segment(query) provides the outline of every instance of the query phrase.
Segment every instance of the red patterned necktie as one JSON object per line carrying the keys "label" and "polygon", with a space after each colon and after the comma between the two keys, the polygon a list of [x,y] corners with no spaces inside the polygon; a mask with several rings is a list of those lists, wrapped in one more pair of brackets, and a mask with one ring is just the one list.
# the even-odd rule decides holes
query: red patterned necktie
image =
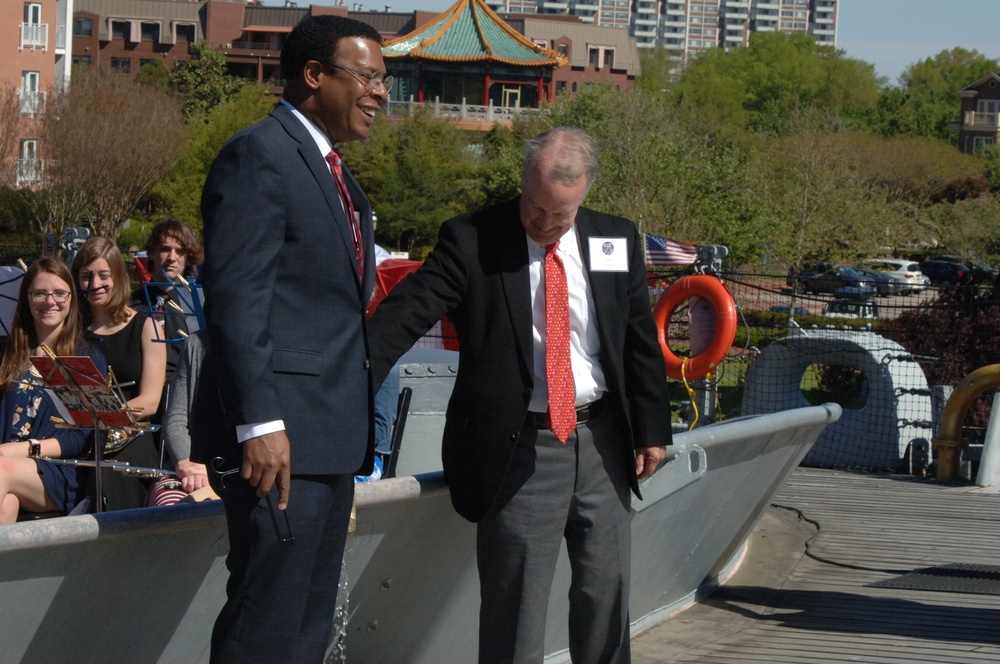
{"label": "red patterned necktie", "polygon": [[362,242],[359,224],[345,179],[343,174],[342,163],[339,153],[335,150],[331,150],[326,157],[332,171],[343,206],[345,213],[348,218],[357,261],[359,275],[363,275],[364,259]]}
{"label": "red patterned necktie", "polygon": [[548,386],[550,425],[552,432],[564,444],[576,427],[575,390],[570,355],[570,328],[567,281],[564,265],[556,251],[559,241],[546,247],[544,267],[545,289],[546,351],[546,374]]}

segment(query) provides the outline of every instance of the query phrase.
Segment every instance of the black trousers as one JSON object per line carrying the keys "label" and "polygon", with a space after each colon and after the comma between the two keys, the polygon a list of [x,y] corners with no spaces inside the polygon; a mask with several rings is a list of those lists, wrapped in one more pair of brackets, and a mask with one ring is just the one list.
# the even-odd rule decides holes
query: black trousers
{"label": "black trousers", "polygon": [[257,498],[253,487],[235,473],[224,477],[211,475],[212,486],[225,503],[230,544],[227,566],[230,576],[227,586],[227,601],[217,618],[212,637],[211,660],[213,664],[238,664],[287,662],[321,664],[330,643],[347,532],[354,493],[354,481],[351,475],[315,476],[292,476],[288,507],[283,514],[277,508],[277,489],[272,489],[270,500]]}

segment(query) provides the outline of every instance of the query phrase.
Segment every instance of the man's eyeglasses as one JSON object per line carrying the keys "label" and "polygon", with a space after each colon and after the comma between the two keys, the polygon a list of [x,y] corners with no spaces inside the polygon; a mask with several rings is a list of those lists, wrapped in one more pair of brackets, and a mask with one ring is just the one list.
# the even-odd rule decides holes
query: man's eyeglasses
{"label": "man's eyeglasses", "polygon": [[71,295],[70,291],[60,290],[51,292],[45,291],[30,291],[28,294],[32,303],[44,303],[51,297],[55,303],[60,304],[67,302],[70,299]]}
{"label": "man's eyeglasses", "polygon": [[340,69],[350,74],[365,88],[366,92],[374,92],[379,86],[383,87],[386,93],[390,91],[394,82],[394,76],[390,75],[385,75],[380,72],[369,73],[359,70],[332,63],[330,63],[327,68],[336,69]]}

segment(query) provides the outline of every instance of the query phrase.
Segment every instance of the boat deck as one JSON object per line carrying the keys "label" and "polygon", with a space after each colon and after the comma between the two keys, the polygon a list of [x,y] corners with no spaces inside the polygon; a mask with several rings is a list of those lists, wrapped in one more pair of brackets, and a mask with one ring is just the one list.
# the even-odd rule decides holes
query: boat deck
{"label": "boat deck", "polygon": [[[947,580],[943,591],[874,587],[869,584],[892,581],[911,571],[952,564],[1000,565],[1000,493],[997,489],[943,484],[927,478],[799,468],[792,474],[751,536],[748,558],[725,586],[694,607],[633,638],[633,664],[673,662],[730,664],[756,662],[809,664],[853,661],[873,663],[967,663],[1000,661],[1000,567],[976,571]],[[807,543],[813,557],[805,555]]]}

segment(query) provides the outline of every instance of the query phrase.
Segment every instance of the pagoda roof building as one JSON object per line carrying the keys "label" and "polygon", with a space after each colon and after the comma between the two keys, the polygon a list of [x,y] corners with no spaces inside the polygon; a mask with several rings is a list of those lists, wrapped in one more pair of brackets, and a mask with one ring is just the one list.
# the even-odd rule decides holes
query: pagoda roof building
{"label": "pagoda roof building", "polygon": [[382,52],[387,65],[399,82],[392,92],[392,101],[432,101],[450,104],[481,103],[484,107],[533,108],[553,99],[553,71],[570,63],[567,55],[530,40],[502,19],[482,0],[458,0],[451,7],[405,35],[390,39],[383,44]]}
{"label": "pagoda roof building", "polygon": [[532,42],[505,22],[481,0],[459,0],[435,19],[406,35],[386,42],[383,47],[383,57],[390,60],[404,57],[423,61],[466,63],[477,62],[498,64],[516,67],[559,67],[569,64],[566,56]]}

